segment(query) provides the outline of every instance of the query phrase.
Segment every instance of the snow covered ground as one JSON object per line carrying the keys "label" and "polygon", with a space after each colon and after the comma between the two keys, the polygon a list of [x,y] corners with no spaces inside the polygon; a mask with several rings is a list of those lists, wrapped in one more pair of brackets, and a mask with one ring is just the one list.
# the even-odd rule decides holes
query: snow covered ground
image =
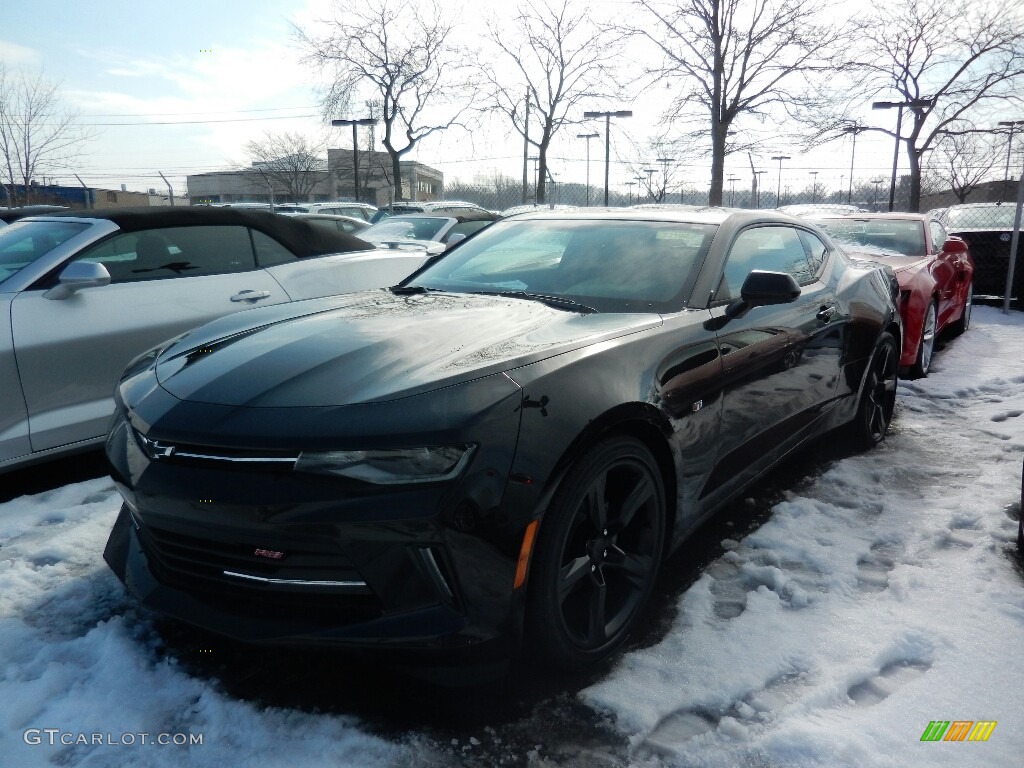
{"label": "snow covered ground", "polygon": [[[901,383],[894,431],[879,449],[835,462],[821,476],[799,483],[773,510],[769,520],[741,540],[723,542],[727,550],[678,599],[678,617],[659,643],[623,655],[605,677],[581,691],[572,705],[612,724],[615,738],[594,734],[601,750],[561,751],[528,733],[514,750],[494,748],[501,734],[532,729],[561,708],[542,704],[527,723],[469,731],[454,740],[415,726],[397,735],[352,715],[261,704],[237,696],[169,655],[150,614],[137,610],[99,557],[119,503],[110,481],[101,478],[0,504],[0,766],[301,766],[584,765],[768,767],[811,766],[1020,766],[1024,747],[1024,576],[1013,552],[1024,449],[1024,316],[978,307],[971,331],[938,354],[928,380]],[[921,735],[931,720],[997,721],[988,742],[920,742]],[[200,735],[203,744],[173,744]]]}

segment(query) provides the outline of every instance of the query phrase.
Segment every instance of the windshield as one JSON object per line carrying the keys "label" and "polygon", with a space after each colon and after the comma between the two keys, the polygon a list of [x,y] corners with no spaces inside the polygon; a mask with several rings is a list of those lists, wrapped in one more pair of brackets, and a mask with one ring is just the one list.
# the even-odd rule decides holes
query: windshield
{"label": "windshield", "polygon": [[966,208],[949,208],[944,215],[944,220],[949,230],[954,231],[961,228],[968,229],[983,229],[987,228],[1008,229],[1013,229],[1016,210],[1014,205],[989,206]]}
{"label": "windshield", "polygon": [[76,222],[38,221],[22,220],[0,230],[0,283],[24,267],[58,247],[67,240],[88,228],[89,224]]}
{"label": "windshield", "polygon": [[443,217],[426,217],[392,216],[364,230],[361,235],[362,239],[381,241],[386,240],[403,239],[433,240],[449,220]]}
{"label": "windshield", "polygon": [[827,231],[836,241],[856,248],[908,256],[924,256],[927,252],[925,244],[923,225],[922,221],[843,218],[845,219],[810,219],[816,224]]}
{"label": "windshield", "polygon": [[412,279],[409,284],[435,290],[484,293],[525,292],[569,299],[605,311],[673,311],[681,307],[684,288],[699,268],[718,227],[711,225],[674,222],[534,219],[497,222]]}

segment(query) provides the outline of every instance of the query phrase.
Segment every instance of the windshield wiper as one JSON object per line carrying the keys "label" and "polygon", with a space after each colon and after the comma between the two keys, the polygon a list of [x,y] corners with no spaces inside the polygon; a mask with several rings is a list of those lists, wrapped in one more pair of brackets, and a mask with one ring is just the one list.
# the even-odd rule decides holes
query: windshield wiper
{"label": "windshield wiper", "polygon": [[594,313],[599,311],[594,308],[567,298],[558,296],[534,293],[518,290],[507,290],[496,293],[496,295],[512,298],[519,298],[536,301],[555,308],[568,310],[585,314]]}
{"label": "windshield wiper", "polygon": [[429,291],[436,292],[444,292],[439,289],[427,288],[423,286],[415,285],[409,285],[405,286],[399,285],[395,285],[388,288],[389,291],[396,295],[405,295],[424,294]]}

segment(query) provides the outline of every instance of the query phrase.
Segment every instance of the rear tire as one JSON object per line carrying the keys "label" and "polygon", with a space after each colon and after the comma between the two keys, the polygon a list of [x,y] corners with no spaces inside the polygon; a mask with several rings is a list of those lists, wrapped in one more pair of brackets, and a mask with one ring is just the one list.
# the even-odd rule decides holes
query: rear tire
{"label": "rear tire", "polygon": [[569,669],[600,662],[614,652],[626,638],[646,604],[662,561],[666,526],[666,502],[660,469],[650,450],[640,440],[622,436],[598,443],[575,462],[556,494],[543,518],[530,576],[526,634],[535,656],[548,665]]}
{"label": "rear tire", "polygon": [[931,301],[923,316],[921,337],[919,342],[917,358],[911,369],[911,378],[922,378],[927,376],[930,370],[934,353],[937,330],[937,305],[935,301]]}
{"label": "rear tire", "polygon": [[871,358],[866,372],[856,416],[851,425],[852,436],[859,446],[865,449],[873,447],[883,440],[891,423],[895,405],[898,358],[896,343],[891,333],[886,331],[881,334]]}

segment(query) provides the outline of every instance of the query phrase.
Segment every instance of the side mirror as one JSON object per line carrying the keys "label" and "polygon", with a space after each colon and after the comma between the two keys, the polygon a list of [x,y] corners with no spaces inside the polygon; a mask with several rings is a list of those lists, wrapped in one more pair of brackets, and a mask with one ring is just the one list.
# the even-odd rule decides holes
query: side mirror
{"label": "side mirror", "polygon": [[969,249],[966,242],[960,238],[955,237],[951,237],[946,240],[942,247],[942,251],[951,254],[967,254]]}
{"label": "side mirror", "polygon": [[745,279],[741,288],[741,296],[743,300],[755,306],[788,303],[799,297],[801,290],[794,277],[789,273],[754,270]]}
{"label": "side mirror", "polygon": [[447,242],[446,246],[449,250],[455,245],[467,238],[467,235],[464,233],[456,233],[451,236]]}
{"label": "side mirror", "polygon": [[755,270],[748,274],[741,287],[741,298],[734,300],[726,309],[724,317],[730,319],[740,317],[753,307],[789,303],[795,300],[801,293],[800,286],[790,273]]}
{"label": "side mirror", "polygon": [[64,300],[80,289],[105,286],[111,283],[111,276],[103,264],[92,262],[71,262],[59,275],[59,284],[44,293],[42,297],[53,300]]}

